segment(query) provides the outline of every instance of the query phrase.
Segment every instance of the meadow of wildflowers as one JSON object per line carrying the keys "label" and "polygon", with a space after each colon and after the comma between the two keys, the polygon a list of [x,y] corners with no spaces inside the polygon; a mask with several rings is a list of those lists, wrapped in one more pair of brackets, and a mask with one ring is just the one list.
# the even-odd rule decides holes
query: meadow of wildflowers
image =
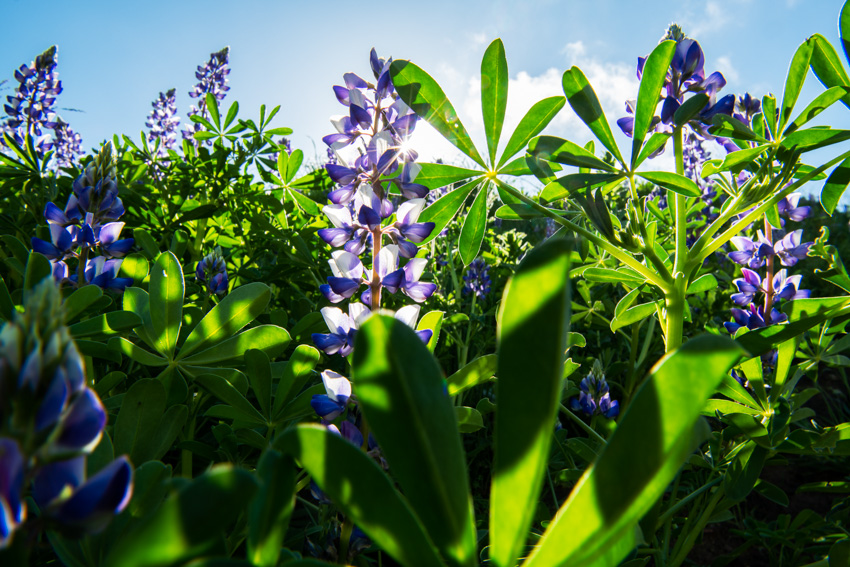
{"label": "meadow of wildflowers", "polygon": [[[262,106],[250,119],[229,99],[230,47],[214,52],[197,69],[185,118],[170,86],[153,101],[140,136],[117,135],[91,150],[56,110],[62,90],[56,45],[15,70],[0,129],[0,564],[83,567],[344,565],[513,566],[847,565],[850,554],[850,385],[847,380],[850,308],[848,211],[838,206],[850,182],[850,131],[810,122],[829,106],[850,108],[850,2],[839,13],[840,49],[815,32],[794,53],[782,93],[728,93],[723,73],[707,70],[701,44],[676,24],[637,58],[638,90],[614,120],[631,147],[620,149],[593,86],[578,66],[563,71],[563,93],[533,103],[511,133],[504,130],[509,87],[506,45],[495,39],[481,61],[481,98],[486,147],[477,148],[436,77],[411,61],[364,53],[362,69],[346,72],[327,91],[340,105],[313,160],[291,143],[285,108]],[[461,164],[421,161],[410,135],[426,122],[466,156]],[[581,144],[546,133],[559,113],[574,113],[594,139]],[[797,101],[806,77],[822,86],[812,101]],[[661,154],[673,155],[674,172],[659,167]],[[838,157],[812,159],[824,147]],[[517,188],[520,176],[537,191]]]}

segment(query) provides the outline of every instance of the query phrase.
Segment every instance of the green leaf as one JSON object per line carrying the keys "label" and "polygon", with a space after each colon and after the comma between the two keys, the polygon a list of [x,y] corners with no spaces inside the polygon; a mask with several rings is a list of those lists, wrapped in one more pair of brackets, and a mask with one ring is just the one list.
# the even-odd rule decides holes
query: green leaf
{"label": "green leaf", "polygon": [[704,109],[710,98],[706,93],[697,93],[691,97],[686,101],[674,112],[673,119],[674,124],[678,126],[684,126],[700,112]]}
{"label": "green leaf", "polygon": [[729,153],[721,162],[718,160],[713,160],[706,162],[701,171],[701,177],[704,178],[716,173],[730,170],[748,163],[752,161],[771,147],[769,143],[758,146],[739,150]]}
{"label": "green leaf", "polygon": [[482,184],[480,189],[469,210],[462,226],[459,241],[459,252],[464,265],[469,265],[475,258],[478,254],[486,231],[487,219],[487,197],[489,184]]}
{"label": "green leaf", "polygon": [[25,302],[30,291],[39,283],[44,279],[50,276],[52,272],[52,267],[49,260],[38,252],[29,252],[24,279],[24,298]]}
{"label": "green leaf", "polygon": [[102,338],[111,337],[134,328],[142,324],[142,319],[134,313],[123,311],[113,311],[74,324],[69,327],[69,331],[74,338],[95,337]]}
{"label": "green leaf", "polygon": [[236,288],[229,294],[204,317],[192,331],[183,344],[176,359],[182,360],[196,351],[209,348],[238,332],[257,317],[263,313],[268,304],[271,294],[269,287],[259,282],[254,282]]}
{"label": "green leaf", "polygon": [[[726,492],[726,497],[733,502],[742,501],[754,488],[758,480],[770,450],[754,443],[747,443],[742,450],[738,452],[734,459],[730,464],[724,480],[724,485]],[[754,420],[752,416],[740,415],[749,419]]]}
{"label": "green leaf", "polygon": [[616,182],[623,178],[625,174],[589,173],[578,173],[568,175],[561,177],[546,185],[540,194],[540,200],[551,202],[571,196],[577,192],[587,190],[588,192],[595,187]]}
{"label": "green leaf", "polygon": [[850,139],[850,130],[841,130],[825,128],[811,128],[804,130],[799,130],[792,133],[787,136],[781,141],[781,145],[786,148],[792,149],[796,149],[802,152],[811,151],[823,147],[835,144]]}
{"label": "green leaf", "polygon": [[530,140],[544,129],[565,105],[566,99],[560,96],[555,96],[544,99],[534,104],[520,121],[510,138],[496,168],[500,169],[512,157],[522,150]]}
{"label": "green leaf", "polygon": [[207,131],[198,131],[193,134],[194,139],[200,141],[205,141],[217,138],[217,134]]}
{"label": "green leaf", "polygon": [[703,293],[717,288],[719,284],[717,280],[713,274],[704,274],[689,285],[685,294]]}
{"label": "green leaf", "polygon": [[698,185],[692,180],[682,175],[672,172],[657,171],[653,172],[639,172],[638,175],[648,181],[676,193],[689,197],[698,197],[702,194]]}
{"label": "green leaf", "polygon": [[236,117],[239,110],[239,106],[238,101],[234,101],[230,106],[227,113],[223,127],[223,129],[227,129]]}
{"label": "green leaf", "polygon": [[[401,564],[428,567],[440,567],[444,565],[422,525],[406,501],[395,489],[392,483],[375,462],[343,438],[332,433],[323,425],[301,424],[287,431],[275,441],[274,446],[283,453],[292,455],[311,476],[316,483],[354,523],[383,550]],[[465,477],[465,470],[460,473]]]}
{"label": "green leaf", "polygon": [[429,351],[433,353],[438,343],[440,335],[442,324],[444,317],[444,312],[442,311],[433,310],[422,316],[417,325],[416,329],[417,331],[428,330],[432,330],[432,335],[427,344]]}
{"label": "green leaf", "polygon": [[820,196],[820,201],[823,208],[830,216],[832,215],[850,183],[850,158],[847,158],[836,167],[830,174],[825,183]]}
{"label": "green leaf", "polygon": [[753,356],[759,356],[777,347],[786,341],[794,338],[823,321],[828,319],[842,317],[850,314],[850,300],[846,297],[837,297],[833,298],[821,298],[801,299],[786,303],[781,310],[790,316],[788,323],[766,327],[747,332],[735,340]]}
{"label": "green leaf", "polygon": [[166,359],[145,350],[126,339],[122,337],[114,337],[108,343],[109,349],[123,354],[142,365],[152,367],[165,366],[169,363]]}
{"label": "green leaf", "polygon": [[142,318],[143,324],[141,327],[137,327],[134,331],[150,348],[154,348],[154,343],[153,339],[154,333],[150,315],[149,296],[144,290],[134,287],[129,287],[125,289],[123,296],[123,307],[125,311],[133,312]]}
{"label": "green leaf", "polygon": [[640,519],[660,497],[694,447],[694,426],[706,401],[743,352],[727,337],[705,335],[691,340],[659,362],[635,395],[613,434],[597,460],[584,474],[535,549],[524,565],[528,567],[563,565],[578,567],[591,564],[610,549],[616,549],[615,553],[607,555],[605,564],[617,565],[633,547],[634,529]]}
{"label": "green leaf", "polygon": [[667,133],[661,133],[657,132],[652,134],[648,142],[643,147],[636,162],[633,166],[633,169],[635,169],[656,151],[665,145],[671,134]]}
{"label": "green leaf", "polygon": [[133,231],[134,242],[141,247],[146,257],[150,260],[158,256],[160,252],[156,242],[154,240],[150,235],[148,231],[140,228],[138,228]]}
{"label": "green leaf", "polygon": [[656,301],[647,303],[641,304],[629,308],[613,318],[610,325],[611,331],[615,332],[619,329],[635,323],[644,319],[656,313],[657,309]]}
{"label": "green leaf", "polygon": [[635,110],[632,150],[632,168],[636,167],[639,154],[659,102],[660,95],[676,46],[676,41],[666,40],[658,44],[646,59],[640,83]]}
{"label": "green leaf", "polygon": [[723,114],[716,114],[712,119],[712,125],[709,129],[709,133],[715,136],[730,137],[738,140],[751,141],[756,141],[760,143],[766,143],[769,141],[757,134],[745,124],[733,117]]}
{"label": "green leaf", "polygon": [[[7,321],[11,320],[15,311],[14,304],[5,282],[0,274],[0,319]],[[66,300],[66,321],[70,320],[67,315],[68,309]],[[86,286],[89,287],[96,287],[94,286]]]}
{"label": "green leaf", "polygon": [[221,128],[220,117],[218,106],[218,102],[215,96],[211,93],[207,93],[205,99],[206,109],[209,113],[212,120],[216,127],[215,130],[220,132]]}
{"label": "green leaf", "polygon": [[[836,51],[826,38],[819,34],[815,34],[806,41],[813,44],[813,48],[811,56],[811,68],[816,76],[827,88],[837,86],[850,86],[850,78],[845,71]],[[845,95],[841,101],[850,108],[850,95]]]}
{"label": "green leaf", "polygon": [[166,391],[160,382],[154,379],[145,378],[135,381],[125,395],[114,427],[113,440],[116,454],[124,454],[129,455],[131,461],[139,465],[154,458],[154,453],[159,441],[156,434],[166,408]]}
{"label": "green leaf", "polygon": [[774,96],[768,94],[762,97],[762,111],[769,133],[773,139],[777,139],[777,124],[778,116],[776,106],[776,100]]}
{"label": "green leaf", "polygon": [[263,351],[271,358],[278,356],[285,351],[291,339],[288,332],[283,328],[273,325],[261,325],[247,330],[202,351],[182,359],[183,364],[194,365],[203,365],[216,364],[243,357],[248,349],[255,348]]}
{"label": "green leaf", "polygon": [[437,82],[423,70],[409,61],[395,60],[391,65],[390,72],[398,95],[411,109],[444,136],[447,140],[481,166],[486,168],[484,161],[473,144],[469,135],[457,116],[454,108]]}
{"label": "green leaf", "polygon": [[532,140],[527,151],[536,159],[542,159],[573,166],[600,169],[612,173],[616,171],[614,167],[600,159],[584,148],[570,141],[551,136],[540,136]]}
{"label": "green leaf", "polygon": [[565,239],[550,239],[533,249],[520,264],[515,276],[507,284],[498,317],[498,357],[497,408],[495,421],[494,452],[490,515],[490,558],[498,567],[514,566],[527,537],[539,498],[543,471],[547,462],[561,383],[570,319],[569,264],[571,243]]}
{"label": "green leaf", "polygon": [[66,324],[72,322],[104,294],[99,287],[92,285],[88,286],[84,286],[76,290],[64,300],[65,320]]}
{"label": "green leaf", "polygon": [[471,433],[479,430],[484,427],[483,418],[480,412],[473,408],[464,406],[456,406],[454,409],[460,433]]}
{"label": "green leaf", "polygon": [[226,380],[219,376],[209,374],[206,374],[195,377],[195,382],[207,390],[214,396],[238,412],[246,420],[261,425],[266,424],[266,420],[254,406],[231,384]]}
{"label": "green leaf", "polygon": [[287,167],[287,171],[284,180],[287,183],[291,183],[294,179],[303,161],[303,151],[299,149],[294,149],[290,155]]}
{"label": "green leaf", "polygon": [[481,65],[481,95],[484,126],[491,164],[495,164],[497,148],[504,120],[507,102],[509,77],[504,45],[500,39],[496,39],[490,44],[483,57]]}
{"label": "green leaf", "polygon": [[311,346],[302,344],[298,346],[290,356],[289,360],[285,365],[283,373],[279,380],[274,399],[273,415],[277,418],[288,402],[299,393],[307,379],[313,374],[313,370],[321,357],[319,351]]}
{"label": "green leaf", "polygon": [[471,177],[481,175],[480,171],[460,167],[446,164],[428,163],[412,164],[413,169],[420,168],[414,178],[415,182],[423,185],[431,189],[438,189],[457,182],[463,181]]}
{"label": "green leaf", "polygon": [[276,567],[278,561],[291,515],[295,505],[296,469],[295,463],[290,456],[283,456],[275,450],[268,450],[263,453],[257,466],[257,475],[260,481],[260,486],[249,508],[248,523],[247,556],[255,567]]}
{"label": "green leaf", "polygon": [[533,174],[527,163],[526,157],[518,157],[499,169],[498,172],[499,175],[507,175],[520,177]]}
{"label": "green leaf", "polygon": [[269,357],[262,351],[255,349],[249,349],[245,354],[245,360],[247,371],[246,373],[263,415],[267,420],[271,417],[272,399],[272,375]]}
{"label": "green leaf", "polygon": [[454,396],[471,388],[489,381],[493,379],[496,373],[498,360],[496,354],[490,354],[478,358],[469,363],[452,375],[447,380],[447,389],[450,396]]}
{"label": "green leaf", "polygon": [[563,74],[562,84],[567,100],[580,119],[587,125],[599,140],[625,168],[623,159],[614,139],[608,122],[604,114],[598,99],[593,89],[580,69],[574,66]]}
{"label": "green leaf", "polygon": [[645,283],[645,278],[632,270],[626,268],[622,268],[617,270],[608,268],[587,268],[582,274],[586,280],[598,283],[624,283],[632,286],[636,286]]}
{"label": "green leaf", "polygon": [[428,243],[439,236],[443,229],[448,225],[463,206],[468,196],[474,189],[482,184],[482,179],[478,178],[448,193],[423,210],[418,220],[420,222],[435,222],[435,227],[432,231],[430,236],[423,241],[420,246]]}
{"label": "green leaf", "polygon": [[[839,17],[839,30],[842,46],[846,59],[850,62],[850,5],[846,1],[841,10]],[[849,546],[846,545],[843,547],[847,548]]]}
{"label": "green leaf", "polygon": [[[453,406],[444,389],[441,371],[436,361],[416,334],[404,323],[388,316],[373,315],[358,330],[352,362],[353,379],[357,385],[358,401],[377,441],[405,495],[440,551],[454,564],[466,565],[476,559],[476,535],[464,457]],[[407,423],[409,427],[399,428],[398,423]]]}
{"label": "green leaf", "polygon": [[121,263],[120,274],[123,277],[128,277],[133,279],[133,285],[137,286],[140,285],[148,274],[149,268],[149,264],[147,259],[141,254],[136,253],[125,256]]}
{"label": "green leaf", "polygon": [[217,545],[221,531],[234,522],[258,488],[252,473],[227,465],[218,465],[185,486],[178,492],[167,499],[156,512],[147,517],[131,531],[123,534],[110,551],[104,563],[105,567],[156,567],[179,564],[210,551]]}
{"label": "green leaf", "polygon": [[151,273],[149,286],[150,294],[150,314],[152,326],[154,345],[157,351],[168,359],[172,360],[182,322],[182,309],[185,289],[182,269],[178,260],[169,250],[159,255]]}
{"label": "green leaf", "polygon": [[816,97],[792,123],[785,130],[784,135],[786,136],[795,131],[839,100],[850,95],[850,85],[846,86],[838,86],[830,88]]}
{"label": "green leaf", "polygon": [[779,119],[778,127],[777,131],[782,131],[789,119],[797,100],[808,72],[813,48],[813,44],[804,41],[799,47],[792,58],[786,79]]}

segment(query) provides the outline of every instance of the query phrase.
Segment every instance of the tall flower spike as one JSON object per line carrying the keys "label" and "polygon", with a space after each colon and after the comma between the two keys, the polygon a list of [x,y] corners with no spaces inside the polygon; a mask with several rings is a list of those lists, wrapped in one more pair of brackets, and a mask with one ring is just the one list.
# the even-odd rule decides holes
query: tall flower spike
{"label": "tall flower spike", "polygon": [[574,398],[571,401],[571,406],[574,411],[582,411],[590,416],[600,414],[607,418],[612,419],[616,417],[619,413],[619,402],[611,399],[610,394],[609,387],[605,378],[595,365],[595,369],[599,374],[598,378],[592,371],[580,382],[580,395],[578,399]]}
{"label": "tall flower spike", "polygon": [[[198,107],[191,106],[188,116],[198,115],[205,118],[209,115],[206,106],[206,94],[213,94],[218,101],[223,100],[230,88],[227,84],[227,76],[230,72],[229,63],[229,47],[225,47],[219,52],[211,53],[210,58],[206,64],[198,66],[195,76],[199,81],[189,93],[190,98],[199,99]],[[194,133],[205,130],[200,124],[191,122],[182,133],[184,139],[194,141]]]}
{"label": "tall flower spike", "polygon": [[180,120],[177,111],[175,89],[171,88],[164,93],[160,92],[158,98],[150,104],[153,108],[146,122],[149,132],[147,138],[150,141],[160,140],[158,154],[164,157],[169,149],[174,149]]}
{"label": "tall flower spike", "polygon": [[217,246],[213,251],[202,259],[197,265],[195,274],[197,282],[202,285],[205,284],[209,295],[222,295],[227,292],[228,284],[228,278],[225,261],[223,257],[221,248]]}

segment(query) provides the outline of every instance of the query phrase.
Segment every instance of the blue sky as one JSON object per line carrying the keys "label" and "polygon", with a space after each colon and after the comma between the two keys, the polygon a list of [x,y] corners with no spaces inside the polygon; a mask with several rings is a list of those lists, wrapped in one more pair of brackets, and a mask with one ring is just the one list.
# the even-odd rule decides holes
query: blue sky
{"label": "blue sky", "polygon": [[[12,79],[13,70],[55,43],[59,50],[59,71],[64,90],[57,103],[62,117],[81,133],[86,149],[119,132],[137,139],[157,93],[176,87],[182,124],[186,123],[195,68],[223,46],[231,46],[230,90],[224,104],[239,100],[241,118],[257,118],[260,104],[282,107],[274,125],[294,128],[293,146],[302,148],[308,157],[325,154],[320,138],[333,131],[328,117],[342,112],[330,87],[341,83],[343,72],[369,73],[368,54],[373,45],[381,56],[410,59],[429,72],[443,86],[477,143],[483,140],[480,113],[479,64],[488,43],[499,36],[505,42],[511,81],[507,122],[515,124],[529,106],[545,96],[560,94],[560,75],[573,64],[581,67],[594,86],[611,122],[624,114],[623,101],[637,96],[636,59],[652,50],[670,22],[676,22],[701,43],[706,55],[706,72],[721,70],[729,81],[723,93],[781,94],[789,61],[798,45],[813,33],[822,33],[838,48],[837,18],[843,0],[619,0],[526,0],[522,2],[468,0],[384,3],[257,1],[226,2],[217,0],[39,2],[37,15],[27,0],[3,0],[6,22],[0,52],[0,78]],[[591,139],[589,133],[567,106],[546,132],[581,142]],[[423,128],[416,138],[424,157],[452,157],[451,148]],[[850,114],[842,107],[823,114],[825,123],[850,128]],[[823,89],[810,75],[799,104],[807,103]]]}

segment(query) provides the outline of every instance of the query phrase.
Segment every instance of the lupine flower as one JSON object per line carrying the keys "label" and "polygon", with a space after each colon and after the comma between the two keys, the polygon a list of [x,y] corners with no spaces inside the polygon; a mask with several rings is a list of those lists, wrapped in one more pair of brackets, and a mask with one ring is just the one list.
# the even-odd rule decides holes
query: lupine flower
{"label": "lupine flower", "polygon": [[740,292],[733,294],[731,298],[737,305],[746,306],[752,302],[756,293],[766,294],[770,290],[775,300],[790,300],[808,298],[810,294],[810,290],[799,290],[802,276],[798,275],[788,276],[785,269],[781,270],[774,275],[771,283],[767,278],[761,279],[758,273],[742,267],[743,278],[733,280]]}
{"label": "lupine flower", "polygon": [[480,299],[484,299],[488,294],[490,290],[491,282],[489,275],[488,276],[489,267],[483,258],[476,258],[467,268],[466,273],[463,277],[464,282],[463,291],[465,293],[474,295]]}
{"label": "lupine flower", "polygon": [[352,352],[357,329],[359,325],[370,313],[367,307],[361,303],[351,302],[349,306],[349,311],[347,315],[337,307],[328,307],[322,308],[321,313],[330,331],[330,334],[313,333],[312,338],[319,349],[330,355],[338,353],[346,357]]}
{"label": "lupine flower", "polygon": [[180,120],[177,111],[175,89],[171,88],[164,93],[160,92],[158,98],[151,103],[153,109],[150,113],[146,122],[149,132],[147,137],[148,141],[160,141],[158,152],[160,156],[166,156],[169,149],[174,149]]}
{"label": "lupine flower", "polygon": [[57,118],[54,129],[54,151],[55,167],[70,168],[78,165],[78,156],[83,153],[81,136],[69,127],[70,126],[60,118]]}
{"label": "lupine flower", "polygon": [[779,312],[776,308],[772,308],[769,320],[765,320],[763,306],[750,303],[747,310],[742,309],[732,308],[731,311],[734,321],[732,322],[724,322],[724,327],[733,335],[739,328],[744,327],[753,330],[767,326],[780,323],[787,320],[787,315]]}
{"label": "lupine flower", "polygon": [[351,388],[351,384],[347,378],[335,372],[326,370],[321,373],[322,381],[326,390],[326,394],[314,395],[311,400],[311,406],[314,410],[323,420],[330,421],[334,419],[344,411],[352,392]]}
{"label": "lupine flower", "polygon": [[132,491],[132,467],[124,456],[118,459],[87,481],[84,475],[86,454],[91,452],[100,440],[106,424],[106,410],[95,392],[86,385],[83,361],[64,323],[65,316],[60,293],[52,281],[46,278],[33,289],[22,314],[17,312],[0,330],[0,440],[0,548],[6,546],[26,513],[23,502],[29,478],[34,478],[32,493],[43,517],[74,533],[100,531],[111,517],[125,509]]}
{"label": "lupine flower", "polygon": [[407,258],[413,258],[416,254],[416,244],[420,243],[430,235],[435,226],[435,222],[416,223],[418,218],[425,206],[425,200],[421,198],[416,198],[405,202],[400,205],[397,212],[397,221],[384,232],[389,235],[394,244],[398,245],[400,254]]}
{"label": "lupine flower", "polygon": [[52,130],[57,126],[56,117],[53,111],[56,96],[62,92],[61,82],[58,78],[56,46],[52,46],[38,57],[29,65],[22,65],[15,73],[15,78],[19,84],[14,94],[8,96],[4,109],[8,117],[5,122],[6,127],[18,145],[24,145],[26,136],[30,136],[38,153],[42,155],[53,147],[53,142],[45,130]]}
{"label": "lupine flower", "polygon": [[228,277],[226,269],[226,265],[220,247],[216,247],[213,252],[204,257],[197,265],[195,274],[197,282],[202,285],[206,284],[207,292],[210,295],[222,295],[227,292],[228,284]]}
{"label": "lupine flower", "polygon": [[331,303],[338,303],[353,296],[363,283],[369,283],[364,276],[365,270],[359,258],[352,253],[342,250],[333,251],[329,264],[334,275],[328,278],[328,284],[320,286],[320,290]]}
{"label": "lupine flower", "polygon": [[[672,39],[677,43],[661,95],[662,105],[660,116],[653,117],[650,129],[659,132],[672,132],[673,117],[675,112],[684,102],[684,98],[687,93],[706,93],[709,97],[708,103],[690,123],[692,128],[705,139],[714,139],[707,131],[706,125],[710,125],[713,117],[718,114],[731,115],[735,102],[735,95],[728,95],[717,101],[716,95],[725,86],[726,82],[722,74],[717,71],[705,78],[704,65],[704,56],[701,48],[695,40],[686,38],[678,26],[671,25],[663,40]],[[626,135],[632,137],[634,128],[634,101],[627,101],[626,110],[629,115],[618,120],[617,124]],[[638,57],[637,76],[641,80],[646,58]],[[651,156],[658,156],[663,150],[663,146]]]}
{"label": "lupine flower", "polygon": [[780,215],[789,218],[790,220],[798,222],[803,220],[809,216],[811,212],[811,207],[807,206],[799,206],[799,202],[802,195],[801,193],[791,193],[776,204]]}
{"label": "lupine flower", "polygon": [[[218,52],[211,53],[209,61],[205,64],[198,67],[195,76],[199,81],[189,93],[189,97],[199,99],[199,107],[191,106],[188,116],[199,115],[205,118],[209,115],[206,106],[206,94],[213,94],[218,101],[223,100],[230,88],[227,84],[227,76],[230,72],[229,63],[229,46]],[[205,130],[200,123],[191,122],[182,133],[183,138],[194,142],[194,133]]]}
{"label": "lupine flower", "polygon": [[736,236],[730,240],[737,250],[728,254],[729,259],[738,264],[747,266],[752,269],[757,269],[763,266],[767,258],[773,255],[773,247],[760,230],[756,241],[744,236]]}
{"label": "lupine flower", "polygon": [[611,399],[608,385],[604,375],[596,376],[591,371],[580,383],[580,388],[581,392],[578,399],[574,398],[571,401],[571,406],[574,411],[582,411],[590,416],[600,414],[610,419],[615,418],[619,413],[619,402]]}
{"label": "lupine flower", "polygon": [[798,229],[787,234],[775,245],[773,251],[780,260],[781,264],[788,267],[794,266],[800,260],[807,256],[809,247],[813,245],[813,242],[801,243],[803,229]]}

